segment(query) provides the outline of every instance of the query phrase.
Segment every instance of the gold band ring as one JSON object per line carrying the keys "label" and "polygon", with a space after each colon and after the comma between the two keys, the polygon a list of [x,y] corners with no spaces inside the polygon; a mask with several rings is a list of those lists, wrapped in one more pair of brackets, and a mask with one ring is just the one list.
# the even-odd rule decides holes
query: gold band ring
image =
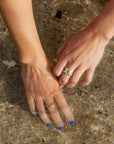
{"label": "gold band ring", "polygon": [[73,72],[73,70],[72,72],[69,68],[65,67],[66,68],[62,71],[69,76],[72,76]]}
{"label": "gold band ring", "polygon": [[51,104],[46,105],[47,108],[50,108],[55,105],[55,102],[54,102]]}

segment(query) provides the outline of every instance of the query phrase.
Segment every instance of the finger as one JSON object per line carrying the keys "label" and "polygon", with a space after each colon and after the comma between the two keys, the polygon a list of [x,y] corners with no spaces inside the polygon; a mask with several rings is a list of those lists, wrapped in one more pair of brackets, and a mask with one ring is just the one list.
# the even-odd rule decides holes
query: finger
{"label": "finger", "polygon": [[49,119],[45,111],[44,103],[42,97],[38,96],[37,97],[35,100],[38,113],[43,122],[48,126],[50,126],[51,125],[51,121]]}
{"label": "finger", "polygon": [[60,59],[56,65],[53,70],[53,72],[55,75],[56,76],[60,76],[64,68],[67,63],[66,59]]}
{"label": "finger", "polygon": [[[62,86],[67,84],[71,76],[67,74],[64,72],[65,68],[64,68],[63,72],[59,79],[59,84],[62,85]],[[67,67],[70,71],[74,72],[73,71],[78,67],[79,63],[74,63],[76,64],[73,64],[69,66],[69,64],[66,65],[66,69]]]}
{"label": "finger", "polygon": [[37,111],[36,111],[34,97],[30,94],[29,94],[26,92],[28,104],[30,112],[35,115],[37,114]]}
{"label": "finger", "polygon": [[62,86],[66,85],[70,77],[70,76],[64,73],[63,72],[59,79],[59,83],[61,87]]}
{"label": "finger", "polygon": [[78,81],[85,70],[83,67],[80,66],[76,69],[75,70],[69,81],[66,86],[67,87],[71,88],[75,86]]}
{"label": "finger", "polygon": [[57,51],[58,58],[59,56],[60,58],[61,53],[62,53],[66,46],[66,42],[64,41],[63,43]]}
{"label": "finger", "polygon": [[95,68],[91,68],[92,69],[88,69],[86,72],[86,76],[85,79],[79,82],[80,85],[85,86],[91,83],[94,73]]}
{"label": "finger", "polygon": [[75,123],[74,122],[74,118],[70,109],[70,108],[67,103],[62,92],[60,91],[54,96],[61,110],[65,116],[66,118],[70,123],[71,124]]}
{"label": "finger", "polygon": [[[60,116],[55,104],[53,106],[49,107],[47,107],[50,113],[50,114],[52,117],[55,123],[59,129],[63,129],[64,124],[63,123]],[[44,100],[47,106],[48,105],[49,105],[53,103],[54,102],[53,98],[51,102],[46,99],[44,99]]]}

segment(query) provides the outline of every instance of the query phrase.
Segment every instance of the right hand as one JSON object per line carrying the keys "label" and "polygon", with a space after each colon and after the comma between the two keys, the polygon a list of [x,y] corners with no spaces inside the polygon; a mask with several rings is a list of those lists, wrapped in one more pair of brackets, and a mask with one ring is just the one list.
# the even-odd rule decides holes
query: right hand
{"label": "right hand", "polygon": [[[69,122],[74,120],[73,116],[69,107],[66,101],[62,92],[56,79],[53,75],[51,71],[51,67],[49,66],[49,62],[48,62],[47,66],[43,66],[43,64],[42,63],[28,64],[22,64],[22,77],[24,84],[26,92],[29,108],[32,114],[37,114],[37,112],[45,124],[51,124],[51,122],[48,117],[45,111],[44,103],[44,101],[46,105],[52,104],[54,100],[55,99],[59,106],[61,110],[64,114]],[[59,128],[64,126],[63,121],[62,121],[60,116],[56,107],[56,105],[53,106],[49,108],[48,109],[56,124]],[[43,60],[42,62],[44,63]]]}

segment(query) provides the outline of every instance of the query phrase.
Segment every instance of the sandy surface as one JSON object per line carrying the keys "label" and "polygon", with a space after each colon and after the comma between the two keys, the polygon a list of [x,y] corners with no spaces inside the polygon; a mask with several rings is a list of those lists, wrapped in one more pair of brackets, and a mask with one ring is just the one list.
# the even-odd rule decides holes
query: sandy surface
{"label": "sandy surface", "polygon": [[[21,65],[19,61],[19,57],[16,48],[8,31],[3,22],[0,16],[0,144],[114,144],[113,139],[113,123],[114,125],[113,116],[113,98],[114,94],[113,79],[113,72],[114,39],[112,39],[106,47],[105,52],[103,58],[100,63],[96,69],[92,83],[86,87],[76,87],[72,89],[65,89],[64,94],[71,108],[75,118],[75,124],[72,126],[67,122],[61,112],[60,113],[64,121],[65,127],[62,131],[58,130],[52,119],[52,126],[48,127],[42,122],[40,118],[32,115],[29,111],[27,103],[24,89],[21,77]],[[74,33],[85,28],[99,13],[108,1],[104,0],[49,0],[46,1],[42,0],[34,0],[33,3],[35,19],[38,31],[41,41],[43,47],[48,57],[55,61],[56,61],[56,51],[65,39]],[[57,10],[59,14],[57,16]]]}

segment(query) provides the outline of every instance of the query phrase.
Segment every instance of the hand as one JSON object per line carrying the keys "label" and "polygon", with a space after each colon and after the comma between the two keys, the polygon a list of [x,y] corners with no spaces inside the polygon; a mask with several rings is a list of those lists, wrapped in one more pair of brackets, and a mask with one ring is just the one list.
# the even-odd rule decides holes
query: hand
{"label": "hand", "polygon": [[[73,116],[67,103],[59,86],[57,81],[54,76],[53,76],[51,71],[51,67],[49,64],[49,62],[47,66],[42,64],[45,62],[42,60],[43,63],[27,64],[23,64],[22,67],[22,77],[24,84],[26,92],[29,108],[32,114],[37,114],[37,112],[45,124],[47,124],[47,126],[50,126],[51,123],[45,111],[44,103],[44,101],[46,105],[52,104],[54,102],[54,98],[55,99],[59,106],[61,110],[64,114],[69,122],[74,120]],[[63,123],[57,109],[55,103],[54,106],[48,108],[48,109],[56,124],[60,129],[62,129],[64,124]]]}
{"label": "hand", "polygon": [[[83,86],[88,85],[92,80],[92,76],[93,78],[94,71],[101,58],[103,54],[104,48],[107,43],[107,40],[103,38],[100,34],[94,32],[93,29],[90,29],[88,28],[78,33],[71,36],[70,38],[66,39],[62,45],[57,52],[59,59],[58,63],[56,65],[53,70],[53,71],[56,76],[60,76],[59,81],[60,85],[65,85],[70,88],[75,86],[79,80],[82,74],[86,71],[86,78],[78,83]],[[63,71],[65,67],[66,67],[73,71],[73,75],[71,77],[64,73]]]}

